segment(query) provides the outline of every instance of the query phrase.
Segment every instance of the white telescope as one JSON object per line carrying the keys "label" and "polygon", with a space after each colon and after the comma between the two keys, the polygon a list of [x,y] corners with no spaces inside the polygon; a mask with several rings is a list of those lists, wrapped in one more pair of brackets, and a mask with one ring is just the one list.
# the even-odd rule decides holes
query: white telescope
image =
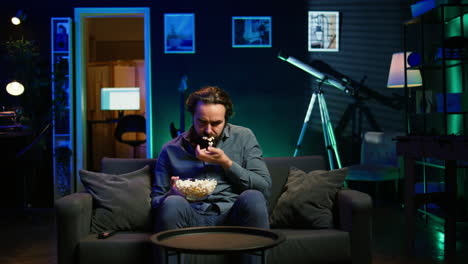
{"label": "white telescope", "polygon": [[350,92],[348,88],[338,81],[335,80],[331,78],[325,74],[314,68],[298,60],[293,57],[285,55],[280,53],[278,56],[281,59],[292,64],[293,65],[299,68],[312,75],[324,83],[331,85],[347,93],[349,93]]}

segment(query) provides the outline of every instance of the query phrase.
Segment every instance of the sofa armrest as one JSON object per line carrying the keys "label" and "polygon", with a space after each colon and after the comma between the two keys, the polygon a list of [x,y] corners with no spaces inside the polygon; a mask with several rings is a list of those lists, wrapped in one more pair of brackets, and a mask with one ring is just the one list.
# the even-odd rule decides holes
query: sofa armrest
{"label": "sofa armrest", "polygon": [[341,229],[350,233],[350,243],[352,262],[353,263],[367,264],[372,262],[372,214],[371,216],[372,208],[372,199],[368,194],[354,190],[348,189],[342,189],[337,194],[336,198],[338,218],[338,227]]}
{"label": "sofa armrest", "polygon": [[58,264],[72,264],[75,260],[75,251],[79,240],[89,234],[90,230],[92,213],[92,195],[86,192],[80,192],[78,193],[74,193],[60,198],[55,201],[56,222],[57,234],[57,256]]}

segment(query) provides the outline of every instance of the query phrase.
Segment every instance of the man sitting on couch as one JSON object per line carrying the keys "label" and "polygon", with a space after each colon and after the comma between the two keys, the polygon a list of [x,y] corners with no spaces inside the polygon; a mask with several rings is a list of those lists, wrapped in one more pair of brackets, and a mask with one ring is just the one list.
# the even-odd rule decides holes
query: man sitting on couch
{"label": "man sitting on couch", "polygon": [[[270,194],[271,182],[270,174],[262,157],[262,151],[253,132],[247,128],[230,124],[227,120],[233,115],[233,106],[230,98],[227,93],[218,87],[209,86],[196,91],[189,96],[186,102],[187,109],[192,115],[192,125],[190,129],[165,144],[160,152],[155,170],[155,178],[151,195],[152,199],[152,206],[155,211],[155,231],[159,232],[165,230],[198,226],[207,226],[230,225],[269,228],[268,213],[266,198]],[[203,179],[216,179],[217,185],[213,193],[202,201],[188,201],[175,187],[175,180],[188,178]],[[206,145],[206,138],[211,139],[212,144]]]}

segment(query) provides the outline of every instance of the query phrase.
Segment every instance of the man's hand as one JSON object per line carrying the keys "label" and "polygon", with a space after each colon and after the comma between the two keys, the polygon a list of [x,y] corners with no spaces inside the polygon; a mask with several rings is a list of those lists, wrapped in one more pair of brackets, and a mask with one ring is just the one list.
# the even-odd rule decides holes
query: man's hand
{"label": "man's hand", "polygon": [[195,153],[197,158],[202,161],[219,165],[226,169],[230,168],[232,165],[232,160],[226,155],[222,149],[208,146],[209,147],[201,149],[199,145],[198,146],[197,144]]}
{"label": "man's hand", "polygon": [[183,194],[178,191],[176,185],[176,181],[179,180],[179,176],[171,176],[171,187],[167,193],[166,192],[166,196],[174,195],[178,195],[184,197],[186,197]]}

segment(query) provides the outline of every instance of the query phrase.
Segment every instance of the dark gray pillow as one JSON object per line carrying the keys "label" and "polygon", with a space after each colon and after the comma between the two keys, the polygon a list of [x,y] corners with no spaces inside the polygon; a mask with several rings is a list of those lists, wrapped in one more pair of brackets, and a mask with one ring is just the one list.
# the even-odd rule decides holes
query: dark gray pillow
{"label": "dark gray pillow", "polygon": [[117,175],[93,172],[85,170],[80,170],[81,181],[88,192],[90,192],[94,199],[94,205],[95,209],[92,220],[91,232],[94,233],[110,230],[121,231],[151,231],[151,203],[150,194],[151,190],[150,179],[151,178],[149,165],[130,173]]}
{"label": "dark gray pillow", "polygon": [[347,172],[347,168],[328,171],[322,170],[315,170],[308,173],[291,166],[287,182],[270,217],[270,222],[272,227],[281,228],[311,228],[316,229],[329,228],[333,227],[333,205],[337,191],[342,188]]}

